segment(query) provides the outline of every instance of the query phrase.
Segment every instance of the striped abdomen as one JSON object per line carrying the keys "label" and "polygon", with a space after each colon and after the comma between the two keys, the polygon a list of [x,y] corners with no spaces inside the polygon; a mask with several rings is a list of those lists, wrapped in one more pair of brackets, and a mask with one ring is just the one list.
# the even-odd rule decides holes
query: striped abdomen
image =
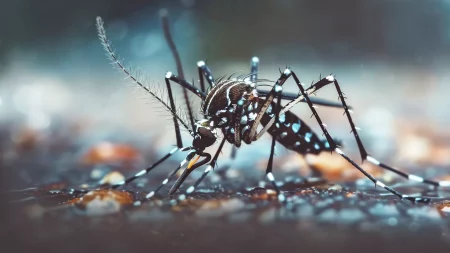
{"label": "striped abdomen", "polygon": [[[268,133],[275,137],[278,142],[288,149],[295,151],[301,154],[317,154],[326,150],[330,150],[328,142],[319,138],[311,129],[307,124],[290,111],[288,111],[279,116],[279,123],[275,123],[268,129]],[[262,118],[261,123],[264,127],[269,122],[272,117],[275,117],[276,112],[274,109],[276,105],[273,101]],[[259,102],[263,104],[263,101]]]}

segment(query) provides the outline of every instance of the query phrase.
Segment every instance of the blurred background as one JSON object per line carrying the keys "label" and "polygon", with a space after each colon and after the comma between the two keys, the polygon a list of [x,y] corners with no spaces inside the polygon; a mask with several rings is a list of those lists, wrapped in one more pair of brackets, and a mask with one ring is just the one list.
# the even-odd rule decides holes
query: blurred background
{"label": "blurred background", "polygon": [[[111,66],[97,37],[95,26],[95,16],[102,16],[110,40],[125,63],[146,72],[151,83],[158,87],[167,71],[176,71],[173,58],[164,40],[158,13],[161,8],[168,8],[173,36],[179,50],[188,80],[198,81],[196,66],[197,60],[206,60],[215,77],[239,71],[248,72],[251,56],[260,56],[260,77],[276,81],[279,69],[289,66],[299,74],[302,82],[308,84],[319,78],[319,74],[335,74],[354,109],[354,118],[370,153],[395,165],[431,164],[445,168],[450,164],[450,132],[447,127],[450,121],[448,110],[450,51],[450,1],[355,0],[327,1],[287,0],[225,1],[189,0],[160,1],[120,0],[37,1],[23,0],[4,3],[0,14],[0,121],[3,126],[3,158],[6,163],[20,157],[16,150],[8,149],[12,145],[40,145],[44,142],[55,141],[57,134],[77,136],[77,143],[66,150],[57,145],[62,157],[84,153],[95,143],[107,141],[120,142],[134,141],[134,146],[143,152],[153,150],[155,157],[166,152],[175,144],[170,119],[154,106],[150,98],[143,93],[136,94],[120,73]],[[360,160],[346,119],[338,109],[318,108],[333,135],[343,139],[347,150],[356,159]],[[268,155],[269,147],[268,137],[255,144],[243,147],[237,161],[256,163],[252,154]],[[318,131],[317,123],[309,119],[310,113],[305,105],[298,105],[294,110]],[[320,91],[319,96],[337,101],[337,94],[331,86]],[[285,86],[288,91],[296,91],[295,83],[289,82]],[[200,101],[193,97],[193,102],[198,109]],[[282,148],[277,154],[287,154]],[[188,135],[185,142],[192,142]]]}
{"label": "blurred background", "polygon": [[[0,234],[13,237],[12,245],[56,249],[58,244],[67,251],[90,251],[96,248],[113,252],[141,248],[167,252],[206,247],[215,252],[230,252],[230,247],[217,247],[218,238],[225,245],[243,249],[250,247],[261,249],[318,249],[329,252],[345,245],[345,252],[408,250],[447,252],[449,237],[449,193],[442,190],[430,193],[441,197],[433,206],[412,205],[394,200],[366,181],[353,181],[362,175],[339,157],[328,155],[303,158],[278,146],[274,172],[278,180],[287,182],[288,174],[297,180],[305,175],[306,161],[322,171],[324,177],[337,185],[307,188],[300,179],[294,183],[296,197],[294,210],[276,209],[277,201],[267,201],[268,195],[254,193],[259,181],[249,181],[242,173],[255,172],[257,180],[262,180],[271,142],[268,136],[251,145],[241,147],[233,166],[220,177],[212,173],[208,177],[212,186],[197,192],[188,209],[189,215],[184,216],[174,207],[171,212],[148,205],[123,212],[117,212],[134,197],[152,190],[184,156],[179,153],[157,170],[160,176],[143,177],[131,186],[134,196],[121,191],[97,192],[94,200],[73,199],[80,206],[59,205],[71,197],[50,191],[68,187],[81,188],[83,183],[113,183],[135,174],[172,149],[175,141],[171,120],[146,93],[136,91],[109,62],[97,36],[95,17],[102,16],[110,40],[124,63],[144,72],[155,89],[164,89],[165,71],[176,72],[175,63],[163,36],[159,14],[162,7],[168,10],[174,40],[179,50],[187,79],[198,84],[196,62],[205,59],[216,77],[240,71],[246,74],[253,56],[260,57],[260,78],[275,80],[279,77],[279,68],[292,67],[305,85],[319,79],[319,75],[335,74],[354,112],[354,119],[369,153],[378,159],[421,176],[449,181],[450,152],[449,109],[450,78],[450,0],[411,1],[403,0],[215,0],[86,0],[68,1],[46,0],[3,1],[0,10],[0,161],[1,198],[7,190],[38,186],[26,193],[14,192],[7,196],[9,205],[0,205],[9,215],[2,215]],[[332,135],[343,140],[346,152],[359,163],[360,157],[342,109],[320,107],[318,111]],[[404,193],[413,194],[431,190],[425,186],[402,186],[388,173],[380,173],[365,164],[369,172]],[[306,105],[300,103],[292,110],[316,130],[320,130]],[[338,102],[336,92],[332,86],[320,90],[318,96]],[[219,166],[229,162],[230,144],[219,159]],[[285,84],[285,90],[297,92],[296,85],[291,80]],[[111,214],[103,219],[89,219],[85,216]],[[182,96],[177,88],[177,104],[183,106]],[[183,133],[185,146],[193,140]],[[197,111],[201,102],[192,96]],[[99,201],[102,193],[110,197]],[[245,183],[228,186],[239,180]],[[193,184],[190,178],[185,185]]]}

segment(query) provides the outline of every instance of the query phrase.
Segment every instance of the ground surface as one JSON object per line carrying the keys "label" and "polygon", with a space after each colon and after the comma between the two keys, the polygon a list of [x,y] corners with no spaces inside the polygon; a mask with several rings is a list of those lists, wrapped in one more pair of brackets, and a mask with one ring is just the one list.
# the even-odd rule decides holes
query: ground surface
{"label": "ground surface", "polygon": [[[433,198],[431,205],[413,204],[397,199],[363,179],[350,182],[330,182],[318,178],[302,179],[296,174],[287,174],[279,178],[281,187],[289,198],[288,205],[280,205],[271,194],[267,194],[260,177],[250,173],[236,177],[233,173],[217,174],[186,200],[172,206],[164,189],[155,201],[139,207],[129,207],[130,203],[147,192],[164,179],[164,173],[145,178],[119,191],[94,191],[87,195],[67,189],[91,188],[99,180],[114,180],[114,176],[121,177],[121,173],[132,175],[129,169],[124,171],[127,163],[111,165],[110,157],[96,152],[105,148],[103,144],[74,156],[61,151],[76,149],[78,144],[63,132],[51,134],[52,138],[33,139],[31,133],[22,133],[20,141],[15,140],[15,146],[3,143],[5,182],[5,188],[2,195],[7,213],[3,228],[7,233],[3,238],[12,238],[6,245],[28,251],[42,249],[53,251],[58,248],[67,251],[93,251],[126,252],[139,249],[153,252],[200,251],[228,252],[249,250],[268,251],[306,251],[325,252],[339,250],[350,252],[422,252],[426,250],[434,252],[447,252],[450,245],[450,201],[450,190],[436,190],[423,185],[400,183],[405,181],[395,179],[391,182],[396,190],[412,194],[419,193]],[[114,146],[108,150],[122,161],[135,156],[133,146]],[[24,189],[29,186],[33,188],[12,192],[11,189]],[[435,167],[436,175],[443,174]],[[190,179],[183,189],[192,183]],[[79,182],[89,182],[85,186]],[[108,167],[100,162],[109,163]],[[8,135],[5,129],[3,136]]]}

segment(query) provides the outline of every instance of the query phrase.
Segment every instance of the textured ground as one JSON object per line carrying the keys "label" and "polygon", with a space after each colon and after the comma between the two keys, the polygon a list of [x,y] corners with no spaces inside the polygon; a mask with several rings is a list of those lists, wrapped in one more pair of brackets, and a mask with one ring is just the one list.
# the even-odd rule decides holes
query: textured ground
{"label": "textured ground", "polygon": [[[49,250],[59,248],[65,251],[98,251],[121,252],[138,249],[160,252],[191,251],[206,251],[223,252],[257,250],[265,252],[279,250],[313,251],[324,252],[334,250],[343,250],[353,252],[376,252],[385,251],[416,252],[428,250],[435,252],[447,252],[450,242],[450,190],[436,190],[423,185],[400,183],[405,181],[384,177],[394,188],[403,192],[435,197],[430,205],[413,204],[396,199],[364,179],[360,179],[339,183],[317,178],[301,179],[297,173],[280,173],[280,185],[290,199],[288,205],[280,205],[264,188],[264,183],[259,181],[262,172],[250,169],[247,174],[232,168],[226,173],[216,173],[188,199],[176,205],[171,205],[164,189],[155,201],[139,207],[130,207],[129,203],[142,196],[163,179],[166,172],[146,177],[120,191],[95,191],[87,195],[76,192],[68,192],[62,189],[91,187],[99,181],[110,182],[135,173],[132,161],[139,152],[131,145],[117,145],[95,144],[82,152],[73,152],[82,149],[83,143],[75,140],[74,135],[67,135],[66,126],[53,131],[46,137],[37,138],[36,133],[24,131],[11,142],[8,136],[12,128],[2,130],[2,147],[4,176],[3,207],[7,207],[3,229],[7,232],[3,238],[14,237],[14,243],[7,244],[27,251],[41,249]],[[438,168],[427,169],[428,175],[442,176],[442,170]],[[171,161],[160,170],[167,170],[177,161]],[[152,154],[151,150],[140,150],[147,153]],[[192,183],[190,179],[183,189]],[[11,189],[27,189],[12,192]]]}

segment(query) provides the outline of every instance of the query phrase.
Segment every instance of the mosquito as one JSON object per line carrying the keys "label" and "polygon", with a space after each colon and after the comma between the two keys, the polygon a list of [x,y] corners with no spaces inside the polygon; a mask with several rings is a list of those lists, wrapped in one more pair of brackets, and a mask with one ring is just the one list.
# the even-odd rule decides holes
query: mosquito
{"label": "mosquito", "polygon": [[[157,100],[172,116],[177,146],[149,167],[137,173],[133,176],[109,187],[115,189],[123,186],[147,174],[179,150],[188,154],[159,186],[134,203],[136,206],[152,199],[158,191],[172,180],[179,170],[184,169],[169,191],[170,197],[176,192],[191,173],[198,168],[207,165],[203,173],[178,199],[182,200],[192,194],[205,177],[216,167],[217,161],[225,142],[232,144],[234,149],[239,148],[244,143],[249,145],[260,139],[266,132],[272,136],[270,156],[268,160],[265,176],[273,186],[281,203],[287,201],[287,196],[278,188],[272,169],[275,146],[277,142],[286,148],[303,155],[310,154],[318,154],[325,151],[338,153],[377,186],[381,187],[401,199],[417,203],[430,203],[430,199],[403,194],[376,179],[342,151],[339,142],[331,136],[315,108],[315,104],[343,108],[355,139],[362,159],[407,179],[439,187],[450,187],[450,181],[434,181],[400,171],[380,161],[367,153],[351,116],[351,111],[345,100],[346,98],[335,76],[331,74],[305,88],[298,76],[293,70],[287,67],[284,71],[280,71],[280,76],[268,92],[260,89],[258,83],[268,81],[258,78],[259,59],[255,56],[251,60],[250,73],[233,78],[229,77],[214,78],[210,70],[204,61],[197,62],[200,88],[185,80],[180,59],[169,29],[167,12],[161,12],[164,35],[175,58],[178,75],[167,71],[165,79],[168,101],[157,95],[155,91],[123,64],[113,49],[107,37],[102,18],[97,16],[96,23],[99,37],[109,59],[127,77]],[[289,110],[300,101],[307,104],[323,133],[324,139],[320,138],[306,123]],[[177,110],[172,92],[171,83],[181,85],[187,107],[188,120],[185,120]],[[333,102],[310,96],[328,85],[334,86],[341,102]],[[201,112],[204,117],[198,121],[194,119],[188,96],[189,91],[201,99]],[[283,85],[291,76],[300,91],[296,94],[283,92]],[[193,139],[191,144],[184,147],[179,128],[187,130]],[[219,147],[213,156],[204,150],[218,141],[220,131],[222,136]],[[285,106],[281,105],[281,100],[289,100]]]}

